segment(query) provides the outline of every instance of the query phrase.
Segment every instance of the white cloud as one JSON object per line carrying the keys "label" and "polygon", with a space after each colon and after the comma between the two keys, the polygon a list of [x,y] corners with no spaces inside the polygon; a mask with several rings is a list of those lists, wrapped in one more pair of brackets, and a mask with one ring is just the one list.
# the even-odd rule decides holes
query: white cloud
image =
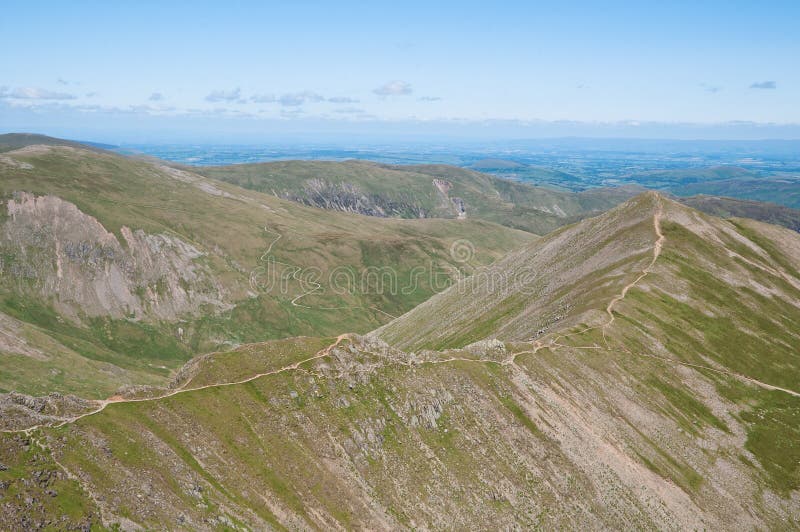
{"label": "white cloud", "polygon": [[68,93],[53,91],[31,87],[21,87],[10,89],[7,86],[0,88],[0,98],[8,99],[27,100],[69,100],[76,99],[76,96]]}
{"label": "white cloud", "polygon": [[338,108],[334,110],[335,113],[340,114],[364,114],[366,110],[356,107],[345,107],[341,108]]}
{"label": "white cloud", "polygon": [[304,115],[304,111],[299,107],[295,107],[287,110],[281,110],[280,115],[281,119],[293,119],[298,118]]}
{"label": "white cloud", "polygon": [[343,104],[354,103],[359,103],[359,100],[354,98],[346,97],[331,97],[326,99],[328,100],[326,101],[333,103]]}
{"label": "white cloud", "polygon": [[337,103],[357,103],[358,100],[348,97],[334,97],[328,98],[318,93],[308,90],[282,94],[277,96],[273,94],[257,94],[250,97],[250,101],[254,103],[278,103],[285,107],[298,107],[310,103],[326,102]]}
{"label": "white cloud", "polygon": [[161,101],[165,99],[164,95],[160,92],[154,92],[149,96],[148,100],[154,102]]}
{"label": "white cloud", "polygon": [[301,91],[303,92],[289,93],[280,96],[278,100],[282,106],[292,107],[301,106],[308,102],[317,102],[324,101],[325,98],[319,94],[311,91]]}
{"label": "white cloud", "polygon": [[272,94],[256,94],[251,97],[249,101],[256,103],[273,103],[277,101],[276,95]]}
{"label": "white cloud", "polygon": [[243,103],[246,101],[241,96],[241,89],[237,87],[237,88],[228,91],[224,90],[217,90],[213,91],[206,96],[205,100],[209,102],[228,102]]}
{"label": "white cloud", "polygon": [[381,96],[410,95],[413,91],[411,84],[407,82],[399,80],[394,80],[385,83],[372,91],[379,96]]}

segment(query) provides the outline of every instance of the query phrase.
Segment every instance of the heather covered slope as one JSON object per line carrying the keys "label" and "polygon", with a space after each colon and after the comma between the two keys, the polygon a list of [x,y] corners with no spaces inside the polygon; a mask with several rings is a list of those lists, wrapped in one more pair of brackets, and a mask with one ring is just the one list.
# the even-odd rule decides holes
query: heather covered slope
{"label": "heather covered slope", "polygon": [[[800,238],[791,231],[750,221],[726,221],[706,216],[649,193],[598,218],[566,229],[497,264],[510,271],[526,264],[549,266],[550,280],[520,279],[495,300],[483,292],[458,294],[458,285],[378,332],[389,339],[414,319],[423,334],[411,335],[403,351],[372,336],[285,340],[209,355],[188,364],[171,387],[82,406],[87,416],[75,420],[75,410],[52,417],[67,421],[62,427],[7,434],[0,438],[0,462],[9,466],[0,479],[21,503],[10,506],[0,524],[11,528],[23,518],[150,528],[448,528],[714,529],[793,528],[800,524],[800,403],[798,350]],[[505,297],[544,284],[537,294],[544,307],[502,305]],[[426,320],[457,328],[460,334],[441,336]],[[462,327],[458,312],[468,312],[479,334]],[[437,351],[419,349],[426,343],[464,347]],[[462,307],[443,306],[455,293]],[[483,309],[470,303],[471,297],[487,301]],[[46,495],[54,486],[63,497]]]}
{"label": "heather covered slope", "polygon": [[[80,147],[31,144],[1,154],[0,170],[0,391],[16,390],[28,393],[75,392],[88,397],[107,396],[123,384],[161,384],[192,355],[249,342],[306,334],[325,335],[347,330],[364,332],[413,307],[436,291],[427,274],[410,283],[412,269],[422,266],[442,279],[491,261],[534,236],[479,220],[380,220],[311,208],[165,166]],[[361,282],[365,270],[393,267],[397,285],[408,289],[380,290]],[[454,258],[449,250],[457,240],[468,240],[475,252],[466,263]],[[336,269],[357,281],[336,292],[328,281]]]}

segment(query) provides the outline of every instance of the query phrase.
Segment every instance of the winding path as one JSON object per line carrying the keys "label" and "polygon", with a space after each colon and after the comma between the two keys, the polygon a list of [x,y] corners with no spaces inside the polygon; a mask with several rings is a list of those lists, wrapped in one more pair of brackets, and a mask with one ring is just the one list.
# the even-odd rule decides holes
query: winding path
{"label": "winding path", "polygon": [[[434,360],[421,361],[420,364],[444,364],[458,361],[506,366],[515,365],[518,357],[525,354],[535,354],[540,350],[546,348],[553,350],[564,348],[583,350],[603,349],[599,346],[568,346],[557,342],[559,339],[602,327],[604,341],[608,350],[609,348],[605,333],[606,328],[614,323],[615,317],[613,312],[615,305],[624,299],[630,290],[650,273],[661,253],[665,239],[661,229],[661,219],[663,215],[663,206],[659,198],[658,207],[653,217],[653,225],[657,238],[653,246],[653,255],[651,260],[634,281],[625,285],[620,293],[610,300],[605,310],[609,319],[602,325],[585,329],[569,335],[560,335],[546,343],[536,339],[532,343],[532,349],[516,352],[504,360],[477,359],[464,357],[451,357]],[[98,407],[94,410],[75,416],[67,418],[55,424],[42,423],[25,429],[5,430],[0,431],[4,433],[27,433],[46,426],[56,428],[73,423],[79,420],[102,412],[107,406],[117,403],[132,403],[156,401],[184,393],[213,388],[218,388],[243,384],[267,376],[298,370],[302,364],[325,357],[344,340],[352,338],[352,334],[342,334],[331,344],[310,357],[270,371],[256,374],[244,379],[235,381],[209,384],[191,388],[187,387],[191,379],[182,386],[162,395],[149,397],[128,399],[117,395],[104,400],[95,401]],[[623,346],[623,350],[629,354],[672,364],[685,366],[733,376],[767,390],[784,392],[795,397],[800,397],[800,393],[784,388],[768,384],[753,378],[731,371],[644,353],[634,353]],[[265,227],[266,231],[277,235],[261,257],[262,261],[270,254],[273,246],[284,236]],[[306,292],[291,302],[297,306],[295,300],[312,292]]]}
{"label": "winding path", "polygon": [[608,347],[605,335],[606,328],[613,324],[615,320],[615,316],[613,312],[614,306],[625,298],[630,289],[635,286],[650,273],[661,253],[665,241],[665,237],[661,230],[661,220],[663,216],[663,204],[660,198],[658,198],[658,205],[653,217],[653,227],[657,238],[653,246],[652,258],[649,264],[644,268],[639,276],[632,282],[624,286],[621,292],[608,303],[606,309],[609,319],[602,327],[604,341]]}
{"label": "winding path", "polygon": [[35,425],[24,429],[2,430],[1,433],[27,433],[43,427],[58,428],[75,422],[81,419],[100,413],[111,404],[138,403],[155,401],[175,396],[181,394],[213,388],[218,388],[244,384],[262,377],[279,374],[284,372],[296,370],[303,364],[326,356],[343,341],[350,338],[351,334],[342,334],[331,344],[310,357],[273,370],[256,374],[241,380],[219,383],[214,383],[190,388],[185,387],[190,383],[191,379],[182,386],[161,395],[139,398],[125,398],[118,395],[112,396],[107,399],[94,401],[98,408],[85,413],[67,418],[57,423],[52,424],[46,423]]}
{"label": "winding path", "polygon": [[[657,209],[653,217],[653,226],[657,238],[653,245],[652,259],[635,280],[624,286],[620,294],[611,299],[605,310],[609,319],[601,326],[606,349],[610,349],[606,337],[606,329],[614,323],[615,317],[613,310],[616,304],[623,300],[631,289],[644,279],[652,270],[661,253],[666,239],[661,229],[661,220],[663,216],[663,204],[659,197]],[[623,346],[623,350],[630,355],[653,359],[672,364],[685,366],[710,371],[735,377],[767,390],[784,392],[795,397],[800,397],[800,393],[784,388],[768,384],[748,376],[732,371],[645,353],[634,353]],[[558,340],[574,334],[581,334],[599,327],[589,327],[576,333],[558,336],[546,344],[538,340],[533,341],[533,349],[515,353],[508,359],[502,362],[503,365],[515,364],[518,356],[525,354],[536,354],[540,349],[547,348],[554,350],[563,347],[580,350],[601,349],[598,345],[577,347],[560,344]]]}

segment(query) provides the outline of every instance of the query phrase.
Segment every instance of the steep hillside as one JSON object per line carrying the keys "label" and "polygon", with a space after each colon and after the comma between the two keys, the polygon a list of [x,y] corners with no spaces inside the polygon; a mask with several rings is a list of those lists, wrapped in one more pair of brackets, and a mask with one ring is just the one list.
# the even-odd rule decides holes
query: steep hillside
{"label": "steep hillside", "polygon": [[[638,287],[644,289],[658,279],[665,290],[679,290],[683,303],[691,300],[700,309],[721,297],[721,287],[712,298],[707,288],[711,280],[699,272],[723,279],[731,285],[749,288],[721,303],[753,308],[770,302],[759,300],[758,295],[782,296],[790,307],[797,301],[796,283],[782,280],[797,277],[796,267],[790,259],[800,236],[788,230],[744,219],[726,221],[704,215],[653,193],[647,193],[600,216],[560,230],[509,255],[498,263],[436,296],[379,330],[381,337],[396,345],[414,349],[459,347],[486,336],[515,341],[533,339],[554,329],[605,320],[600,303],[617,294],[653,260],[654,221],[658,220],[666,236],[666,243],[656,264],[661,269],[649,273]],[[754,323],[755,316],[741,316],[752,330],[762,330],[765,324]],[[686,265],[681,270],[667,261],[680,252]],[[434,316],[448,317],[445,326],[430,326]],[[655,218],[656,203],[663,211]],[[772,320],[787,314],[782,309]],[[771,286],[780,281],[781,287],[768,290]],[[680,232],[670,239],[669,230]],[[480,323],[481,330],[476,331],[475,322]],[[690,272],[697,277],[684,279]]]}
{"label": "steep hillside", "polygon": [[[371,335],[277,341],[202,357],[185,366],[169,388],[138,391],[94,403],[17,397],[2,416],[7,432],[0,439],[0,483],[15,502],[0,517],[2,528],[51,523],[153,528],[387,528],[774,529],[800,526],[800,337],[800,236],[788,230],[751,221],[714,219],[651,193],[636,198],[604,215],[564,229],[490,267],[510,280],[492,292],[464,281],[378,331],[377,335],[414,350],[400,350]],[[425,345],[462,348],[432,351],[419,348]],[[20,429],[43,422],[56,426]]]}
{"label": "steep hillside", "polygon": [[653,236],[652,207],[640,197],[600,216],[557,231],[523,249],[514,251],[491,268],[480,272],[458,284],[455,289],[439,294],[378,331],[383,338],[394,345],[414,349],[426,348],[435,349],[460,347],[484,338],[497,336],[505,340],[526,340],[574,321],[585,319],[583,314],[601,307],[602,303],[620,291],[631,271],[640,271],[650,259]]}
{"label": "steep hillside", "polygon": [[462,217],[483,219],[542,235],[567,223],[612,207],[636,193],[630,189],[596,189],[575,194],[506,180],[469,170],[446,165],[386,165],[364,161],[329,162],[321,161],[284,161],[268,163],[232,165],[219,167],[199,167],[192,170],[207,176],[309,205],[348,212],[356,212],[373,216],[414,218],[425,217]]}
{"label": "steep hillside", "polygon": [[[373,219],[310,208],[155,163],[72,146],[49,146],[34,144],[3,153],[0,166],[0,389],[37,393],[74,391],[88,396],[107,395],[123,384],[151,384],[161,382],[192,355],[248,342],[305,334],[324,335],[344,330],[365,332],[412,307],[447,285],[447,280],[489,262],[533,236],[482,221]],[[455,244],[468,247],[467,257],[452,254]]]}

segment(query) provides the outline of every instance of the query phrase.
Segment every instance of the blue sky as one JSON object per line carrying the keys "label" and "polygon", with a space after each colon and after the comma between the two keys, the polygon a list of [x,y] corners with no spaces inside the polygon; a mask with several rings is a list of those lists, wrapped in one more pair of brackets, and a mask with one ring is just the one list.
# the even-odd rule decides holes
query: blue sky
{"label": "blue sky", "polygon": [[5,0],[0,23],[0,130],[29,130],[110,140],[225,138],[240,139],[320,132],[370,135],[559,136],[616,136],[800,138],[799,1],[592,2],[328,2],[170,2],[58,2]]}

